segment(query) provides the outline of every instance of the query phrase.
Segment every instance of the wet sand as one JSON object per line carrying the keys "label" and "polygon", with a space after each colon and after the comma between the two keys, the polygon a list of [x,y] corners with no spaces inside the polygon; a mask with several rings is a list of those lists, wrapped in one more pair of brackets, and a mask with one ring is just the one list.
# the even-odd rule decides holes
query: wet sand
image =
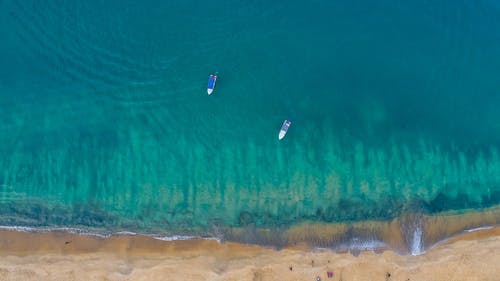
{"label": "wet sand", "polygon": [[[301,245],[280,250],[228,242],[222,243],[212,240],[163,241],[143,236],[115,236],[108,238],[71,234],[60,232],[36,233],[10,231],[6,230],[0,231],[0,280],[315,280],[318,275],[324,280],[500,280],[500,227],[495,228],[468,233],[455,237],[432,248],[424,254],[417,256],[403,256],[390,251],[379,253],[364,251],[357,258],[349,253],[337,253],[330,251],[311,250]],[[327,278],[326,271],[334,271],[334,278]]]}
{"label": "wet sand", "polygon": [[[304,222],[285,229],[243,228],[233,228],[223,231],[224,237],[229,241],[245,243],[283,247],[300,244],[305,244],[311,247],[328,248],[360,248],[364,249],[376,247],[380,247],[381,241],[389,248],[401,254],[419,253],[430,248],[439,242],[459,234],[468,229],[472,229],[483,226],[500,226],[500,206],[477,211],[471,210],[460,212],[445,212],[434,215],[428,215],[416,213],[408,213],[390,220],[378,220],[338,223]],[[422,239],[415,239],[415,234],[419,230],[422,234]]]}

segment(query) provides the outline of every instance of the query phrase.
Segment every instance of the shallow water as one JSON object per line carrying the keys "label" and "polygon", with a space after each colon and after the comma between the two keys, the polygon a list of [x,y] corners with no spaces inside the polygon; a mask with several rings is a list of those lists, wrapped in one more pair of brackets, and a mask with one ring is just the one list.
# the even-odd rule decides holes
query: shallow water
{"label": "shallow water", "polygon": [[[279,2],[257,1],[206,2],[190,1],[178,3],[119,1],[70,3],[0,0],[0,135],[0,225],[61,226],[193,235],[212,231],[216,228],[254,226],[279,230],[306,221],[325,223],[391,219],[409,213],[464,212],[500,204],[500,81],[498,77],[500,65],[500,5],[494,1],[403,3],[399,1],[358,2],[346,1]],[[209,73],[220,72],[215,93],[208,98],[205,88]],[[293,122],[284,141],[276,138],[284,118]],[[414,242],[407,234],[407,246]]]}

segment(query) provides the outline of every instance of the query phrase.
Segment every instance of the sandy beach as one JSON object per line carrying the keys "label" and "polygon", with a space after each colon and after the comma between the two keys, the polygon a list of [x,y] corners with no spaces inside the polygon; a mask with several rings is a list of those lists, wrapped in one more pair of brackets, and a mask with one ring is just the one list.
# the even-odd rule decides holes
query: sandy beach
{"label": "sandy beach", "polygon": [[[315,280],[318,276],[323,280],[478,280],[500,280],[500,227],[463,234],[437,245],[424,254],[417,256],[403,256],[390,251],[381,252],[365,251],[355,258],[351,253],[337,253],[326,250],[311,250],[301,246],[279,250],[230,242],[220,243],[214,240],[163,241],[143,236],[116,236],[105,238],[59,232],[36,233],[12,231],[6,230],[0,231],[0,280]],[[334,273],[333,279],[326,276],[329,270]]]}

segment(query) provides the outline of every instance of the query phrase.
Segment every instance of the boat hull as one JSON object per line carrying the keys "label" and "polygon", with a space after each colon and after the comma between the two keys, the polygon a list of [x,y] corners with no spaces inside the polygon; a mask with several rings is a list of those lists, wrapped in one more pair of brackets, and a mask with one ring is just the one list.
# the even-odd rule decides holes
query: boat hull
{"label": "boat hull", "polygon": [[283,139],[286,134],[286,131],[280,131],[279,134],[278,139],[279,137],[279,140]]}
{"label": "boat hull", "polygon": [[287,120],[285,120],[280,130],[278,137],[279,140],[282,140],[285,136],[291,124],[291,122]]}
{"label": "boat hull", "polygon": [[208,95],[210,95],[212,94],[215,87],[217,76],[215,75],[210,75],[208,82],[207,91]]}

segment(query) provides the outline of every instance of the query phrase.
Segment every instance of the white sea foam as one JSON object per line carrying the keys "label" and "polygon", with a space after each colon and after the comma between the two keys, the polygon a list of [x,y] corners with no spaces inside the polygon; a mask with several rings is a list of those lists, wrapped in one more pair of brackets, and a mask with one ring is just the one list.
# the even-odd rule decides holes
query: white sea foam
{"label": "white sea foam", "polygon": [[0,229],[6,230],[10,230],[24,232],[33,232],[37,231],[35,229],[31,227],[17,226],[0,226]]}
{"label": "white sea foam", "polygon": [[186,240],[197,239],[210,240],[214,240],[220,243],[221,241],[221,239],[216,237],[203,237],[199,236],[179,235],[165,236],[157,235],[147,235],[155,239],[165,241],[177,241]]}
{"label": "white sea foam", "polygon": [[378,240],[363,240],[355,238],[351,243],[350,246],[351,249],[362,250],[374,250],[385,246],[387,245],[383,242]]}
{"label": "white sea foam", "polygon": [[[356,237],[350,239],[347,243],[343,243],[333,248],[336,250],[353,250],[366,251],[370,251],[382,248],[387,246],[387,244],[379,240],[371,239],[364,239]],[[316,248],[319,249],[324,249],[322,248]]]}
{"label": "white sea foam", "polygon": [[419,255],[423,253],[423,244],[422,246],[423,233],[422,228],[419,226],[421,225],[417,225],[415,230],[414,230],[411,242],[410,249],[410,254],[414,256]]}
{"label": "white sea foam", "polygon": [[215,237],[190,236],[188,235],[174,235],[168,236],[157,234],[142,234],[134,232],[128,231],[120,231],[112,233],[108,233],[92,231],[83,229],[66,227],[37,227],[15,226],[1,226],[0,224],[0,229],[7,230],[23,232],[65,232],[73,234],[95,236],[103,238],[108,238],[112,236],[131,236],[142,235],[150,237],[158,240],[167,241],[186,240],[195,239],[214,240],[220,243],[222,239]]}
{"label": "white sea foam", "polygon": [[491,229],[495,227],[493,226],[484,226],[475,228],[469,229],[464,231],[466,232],[470,232],[468,233],[472,232],[484,230]]}
{"label": "white sea foam", "polygon": [[17,231],[24,232],[66,232],[74,234],[94,236],[102,237],[103,238],[107,238],[111,236],[111,234],[103,233],[96,232],[82,229],[65,227],[37,227],[15,226],[0,226],[0,229]]}
{"label": "white sea foam", "polygon": [[137,233],[128,231],[120,231],[112,234],[114,235],[118,235],[129,236],[133,236],[138,235]]}
{"label": "white sea foam", "polygon": [[167,241],[168,241],[187,240],[199,238],[201,238],[202,237],[190,236],[175,235],[171,236],[158,236],[152,235],[151,237],[158,240]]}

